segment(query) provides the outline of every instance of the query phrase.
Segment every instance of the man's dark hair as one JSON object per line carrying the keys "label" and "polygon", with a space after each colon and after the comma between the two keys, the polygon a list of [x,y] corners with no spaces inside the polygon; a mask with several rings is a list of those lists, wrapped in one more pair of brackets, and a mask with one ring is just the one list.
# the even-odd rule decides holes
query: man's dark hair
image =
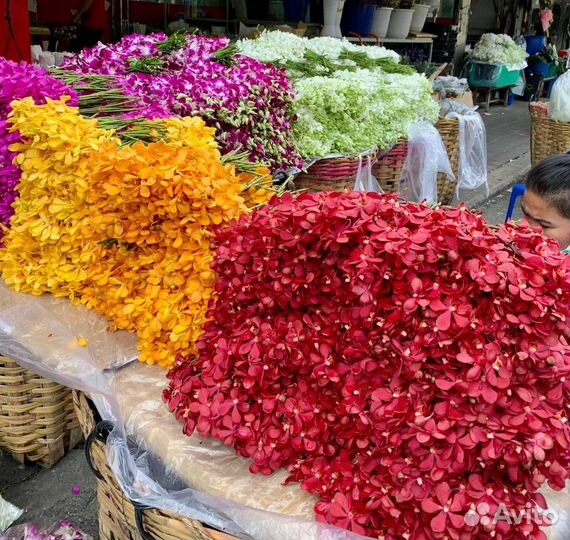
{"label": "man's dark hair", "polygon": [[547,158],[543,161],[532,168],[528,174],[526,182],[526,189],[539,195],[548,201],[564,217],[570,219],[570,154],[564,154]]}

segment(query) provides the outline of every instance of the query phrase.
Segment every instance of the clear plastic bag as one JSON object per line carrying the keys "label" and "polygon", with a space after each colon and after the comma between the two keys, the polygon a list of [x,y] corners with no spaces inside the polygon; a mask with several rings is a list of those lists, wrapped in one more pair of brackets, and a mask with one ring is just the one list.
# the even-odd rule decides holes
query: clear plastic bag
{"label": "clear plastic bag", "polygon": [[550,100],[550,116],[552,120],[563,122],[570,122],[570,71],[563,74],[556,80],[552,89]]}
{"label": "clear plastic bag", "polygon": [[365,156],[359,155],[359,164],[356,181],[353,191],[365,192],[384,193],[377,180],[372,173],[372,159],[369,153]]}
{"label": "clear plastic bag", "polygon": [[525,70],[521,70],[520,74],[519,79],[516,85],[511,88],[511,93],[517,96],[523,96],[525,92],[526,86],[526,77]]}
{"label": "clear plastic bag", "polygon": [[402,174],[400,193],[403,198],[412,202],[423,202],[434,203],[438,201],[437,184],[438,173],[443,173],[454,179],[447,152],[440,135],[435,126],[427,122],[421,122],[411,126],[408,135],[408,153]]}
{"label": "clear plastic bag", "polygon": [[0,540],[1,540],[2,536],[1,532],[6,530],[10,525],[20,518],[24,511],[20,509],[14,505],[5,500],[0,496]]}
{"label": "clear plastic bag", "polygon": [[459,121],[460,131],[460,144],[459,167],[457,194],[462,189],[474,190],[484,186],[488,195],[488,185],[486,132],[484,123],[480,115],[472,108],[459,104],[450,111],[444,118],[449,119],[455,118]]}
{"label": "clear plastic bag", "polygon": [[467,78],[459,78],[452,76],[440,76],[433,84],[433,90],[441,93],[445,97],[450,96],[460,96],[465,94],[469,89]]}
{"label": "clear plastic bag", "polygon": [[516,44],[517,45],[522,48],[526,53],[527,50],[527,44],[526,40],[524,36],[520,35],[514,40]]}

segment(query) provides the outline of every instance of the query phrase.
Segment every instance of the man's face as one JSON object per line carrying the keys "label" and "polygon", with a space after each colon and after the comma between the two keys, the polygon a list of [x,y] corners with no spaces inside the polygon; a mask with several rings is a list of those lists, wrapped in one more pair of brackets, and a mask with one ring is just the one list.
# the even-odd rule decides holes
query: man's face
{"label": "man's face", "polygon": [[570,219],[563,217],[551,203],[539,195],[532,191],[526,190],[523,200],[522,207],[524,217],[532,227],[540,228],[545,236],[556,240],[560,244],[561,250],[570,246]]}

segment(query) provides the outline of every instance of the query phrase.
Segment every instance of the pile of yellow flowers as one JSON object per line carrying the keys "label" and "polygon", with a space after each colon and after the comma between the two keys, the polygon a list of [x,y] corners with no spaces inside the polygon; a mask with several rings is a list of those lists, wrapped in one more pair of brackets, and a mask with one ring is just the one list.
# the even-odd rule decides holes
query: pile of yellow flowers
{"label": "pile of yellow flowers", "polygon": [[5,233],[5,249],[1,252],[2,273],[6,282],[17,290],[37,294],[49,291],[58,296],[75,296],[87,279],[87,269],[96,254],[78,241],[79,231],[90,214],[85,204],[89,183],[89,157],[98,151],[102,144],[113,140],[115,134],[97,128],[97,120],[88,120],[78,116],[76,109],[66,106],[66,98],[36,107],[31,97],[12,103],[13,113],[9,116],[12,127],[30,140],[13,145],[12,149],[22,153],[15,158],[22,171],[22,179],[18,187],[19,197],[13,205],[17,213],[12,218],[13,228]]}
{"label": "pile of yellow flowers", "polygon": [[11,228],[5,235],[5,247],[0,253],[3,277],[7,283],[19,291],[37,294],[47,292],[79,301],[107,316],[115,328],[138,332],[141,360],[169,368],[178,353],[191,354],[205,318],[215,279],[210,267],[213,257],[210,247],[212,227],[228,223],[257,205],[266,202],[273,194],[267,169],[258,169],[255,175],[238,173],[233,165],[223,162],[214,139],[214,131],[198,118],[171,119],[160,121],[167,140],[148,143],[138,142],[130,146],[124,145],[116,133],[98,127],[97,121],[84,118],[63,100],[36,106],[28,99],[14,103],[10,123],[26,138],[26,142],[17,145],[18,161],[23,173]]}

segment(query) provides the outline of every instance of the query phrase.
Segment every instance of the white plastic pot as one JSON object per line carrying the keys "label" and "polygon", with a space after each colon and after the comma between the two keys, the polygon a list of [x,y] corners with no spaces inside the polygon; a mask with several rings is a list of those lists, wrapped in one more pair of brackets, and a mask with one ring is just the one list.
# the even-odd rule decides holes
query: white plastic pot
{"label": "white plastic pot", "polygon": [[340,23],[342,16],[345,0],[324,0],[323,4],[324,18],[324,25],[320,36],[338,37],[342,37],[342,33],[340,27]]}
{"label": "white plastic pot", "polygon": [[431,5],[421,5],[415,4],[415,11],[412,19],[410,31],[414,33],[418,33],[422,32],[424,26],[429,12],[431,9]]}
{"label": "white plastic pot", "polygon": [[386,37],[392,39],[404,39],[408,37],[410,31],[412,19],[414,14],[414,9],[394,9],[391,15],[387,35]]}
{"label": "white plastic pot", "polygon": [[386,37],[393,9],[388,7],[377,7],[375,10],[372,28],[372,33],[380,37]]}

